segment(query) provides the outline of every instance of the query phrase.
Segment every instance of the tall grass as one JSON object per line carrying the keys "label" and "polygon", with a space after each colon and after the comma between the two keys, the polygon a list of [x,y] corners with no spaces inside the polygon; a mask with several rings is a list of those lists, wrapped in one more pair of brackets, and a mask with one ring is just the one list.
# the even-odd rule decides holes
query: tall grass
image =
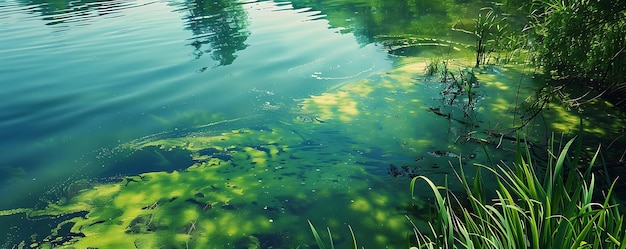
{"label": "tall grass", "polygon": [[497,185],[492,199],[488,200],[482,185],[483,180],[479,169],[473,181],[469,181],[462,168],[456,173],[463,186],[468,200],[462,203],[455,194],[444,187],[435,185],[431,180],[424,176],[418,176],[412,179],[410,185],[412,198],[418,180],[426,183],[434,193],[438,213],[437,220],[431,222],[428,234],[415,229],[418,248],[612,248],[626,248],[626,234],[623,215],[611,198],[616,181],[603,191],[597,191],[596,179],[592,169],[599,155],[599,148],[587,165],[580,165],[579,160],[582,152],[580,140],[572,139],[559,148],[555,147],[556,142],[551,143],[548,149],[550,157],[543,176],[538,173],[532,159],[528,147],[518,141],[515,164],[509,165],[504,163],[494,167],[475,165],[497,176]]}
{"label": "tall grass", "polygon": [[[321,249],[326,249],[325,243],[323,241],[321,237],[309,219],[308,221],[309,225],[316,242],[316,245]],[[357,241],[353,229],[352,231],[352,226],[348,225],[352,238],[351,248],[353,249],[357,249]],[[327,227],[330,248],[333,249],[335,248],[334,243],[332,236],[331,230]]]}
{"label": "tall grass", "polygon": [[478,67],[487,63],[489,56],[495,49],[495,47],[499,46],[500,40],[504,37],[506,32],[505,30],[508,25],[505,22],[506,19],[496,14],[492,8],[484,8],[478,13],[478,17],[474,20],[475,26],[470,28],[470,30],[454,27],[453,30],[460,31],[475,36],[476,40],[476,62],[475,67]]}

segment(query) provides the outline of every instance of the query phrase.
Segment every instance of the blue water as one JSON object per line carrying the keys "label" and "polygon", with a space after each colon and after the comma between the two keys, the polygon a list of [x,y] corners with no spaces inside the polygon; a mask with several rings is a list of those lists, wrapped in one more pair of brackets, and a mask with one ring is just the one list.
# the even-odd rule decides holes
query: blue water
{"label": "blue water", "polygon": [[151,134],[166,132],[229,119],[260,115],[273,116],[267,112],[268,106],[288,110],[296,105],[294,100],[319,93],[329,88],[392,67],[388,54],[375,44],[360,44],[353,34],[331,27],[322,13],[308,9],[295,9],[288,3],[261,2],[231,3],[227,6],[171,1],[62,2],[62,6],[44,2],[1,1],[0,6],[0,120],[0,172],[1,209],[33,205],[49,187],[67,179],[97,174],[105,165],[99,164],[99,156],[119,144]]}

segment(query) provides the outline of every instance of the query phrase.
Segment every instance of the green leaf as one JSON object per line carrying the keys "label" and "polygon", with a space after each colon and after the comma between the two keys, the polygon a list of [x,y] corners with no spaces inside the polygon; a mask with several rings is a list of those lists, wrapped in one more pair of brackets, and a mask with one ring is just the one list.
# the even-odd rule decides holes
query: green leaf
{"label": "green leaf", "polygon": [[310,226],[310,228],[312,232],[317,244],[320,249],[325,249],[324,243],[322,241],[318,233],[313,225],[310,220],[307,220]]}
{"label": "green leaf", "polygon": [[348,227],[350,231],[352,238],[352,247],[353,249],[357,249],[358,248],[357,246],[357,242],[355,236],[355,235],[351,226],[349,224]]}

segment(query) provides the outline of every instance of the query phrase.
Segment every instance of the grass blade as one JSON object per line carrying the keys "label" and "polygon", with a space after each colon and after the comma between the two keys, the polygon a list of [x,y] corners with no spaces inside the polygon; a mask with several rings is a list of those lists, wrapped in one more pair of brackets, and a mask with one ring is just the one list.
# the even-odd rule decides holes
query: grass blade
{"label": "grass blade", "polygon": [[352,247],[353,249],[357,249],[358,248],[357,246],[357,242],[355,236],[355,235],[351,226],[349,224],[348,227],[350,231],[352,238],[353,244],[352,242]]}
{"label": "grass blade", "polygon": [[325,249],[325,247],[318,233],[313,225],[309,219],[308,221],[309,225],[317,244],[320,249]]}

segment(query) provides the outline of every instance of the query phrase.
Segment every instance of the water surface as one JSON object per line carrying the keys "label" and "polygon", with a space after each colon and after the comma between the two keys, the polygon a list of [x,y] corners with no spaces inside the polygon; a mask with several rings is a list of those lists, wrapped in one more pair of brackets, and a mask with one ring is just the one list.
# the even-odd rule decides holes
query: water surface
{"label": "water surface", "polygon": [[[459,164],[511,162],[512,141],[486,148],[478,142],[490,132],[509,132],[516,123],[518,93],[527,94],[537,85],[522,66],[496,67],[475,71],[480,83],[471,108],[467,109],[469,99],[445,94],[449,86],[424,75],[424,69],[432,57],[454,58],[450,63],[459,69],[472,62],[471,38],[449,30],[456,23],[469,23],[483,3],[377,1],[297,1],[60,1],[0,1],[0,63],[2,90],[0,94],[0,151],[0,210],[13,210],[17,214],[0,216],[6,240],[0,245],[9,248],[21,242],[41,244],[48,235],[58,245],[71,242],[80,247],[193,247],[238,248],[249,245],[314,247],[307,220],[311,220],[321,232],[327,226],[337,233],[337,245],[349,244],[347,224],[356,229],[361,244],[371,249],[403,245],[411,225],[405,215],[422,223],[429,220],[429,206],[413,206],[407,191],[409,178],[421,173],[442,184]],[[529,126],[536,145],[542,145],[545,131],[570,131],[576,128],[575,122],[534,122]],[[618,121],[605,136],[625,127]],[[557,108],[553,120],[566,115]],[[49,235],[57,225],[62,234]],[[26,213],[36,219],[26,220]]]}
{"label": "water surface", "polygon": [[[79,10],[73,11],[71,6],[56,7],[51,3],[30,3],[8,2],[3,4],[1,53],[3,58],[2,127],[2,150],[6,152],[2,164],[9,171],[18,171],[2,181],[3,191],[15,199],[33,190],[22,186],[37,187],[37,181],[49,182],[74,171],[92,159],[95,151],[150,134],[228,119],[257,115],[267,105],[288,108],[294,104],[293,100],[317,93],[331,86],[361,77],[370,72],[390,68],[386,56],[374,45],[360,46],[351,35],[340,34],[337,29],[328,29],[328,21],[319,18],[319,12],[296,9],[289,5],[268,2],[250,3],[228,3],[230,7],[199,3],[151,2],[115,2],[77,3]],[[15,191],[25,191],[14,196]]]}

